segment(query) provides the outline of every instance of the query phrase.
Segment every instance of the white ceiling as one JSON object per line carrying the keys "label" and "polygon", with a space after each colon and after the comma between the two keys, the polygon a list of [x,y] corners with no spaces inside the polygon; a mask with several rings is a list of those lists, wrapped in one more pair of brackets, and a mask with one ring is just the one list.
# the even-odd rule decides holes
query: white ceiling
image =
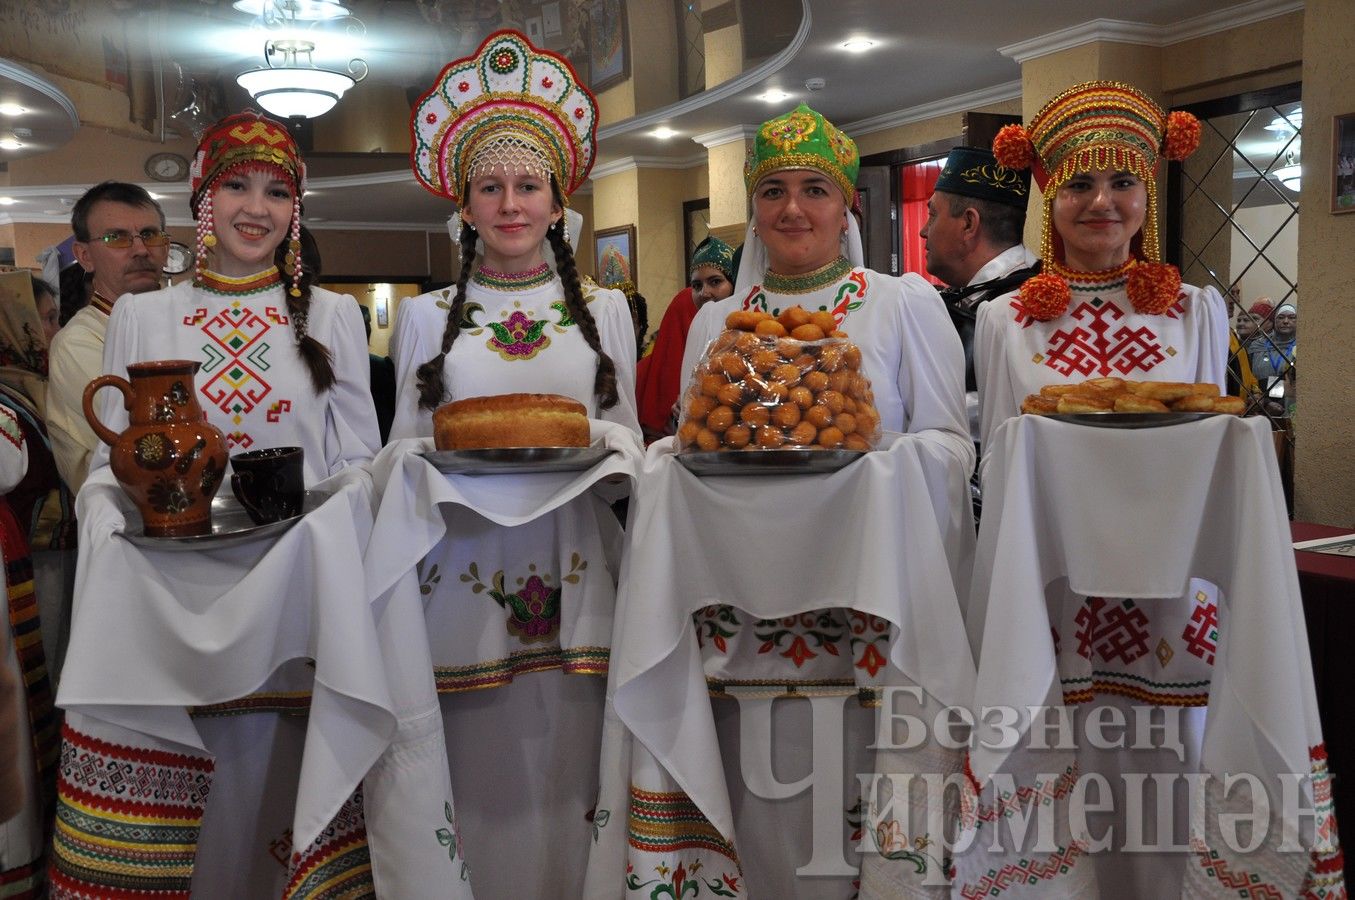
{"label": "white ceiling", "polygon": [[[802,18],[787,47],[737,78],[673,105],[601,129],[597,172],[604,173],[633,165],[683,167],[703,161],[706,144],[718,143],[801,101],[807,102],[854,135],[1020,96],[1020,59],[1099,38],[1163,45],[1302,8],[1302,0],[1067,0],[974,0],[951,4],[911,0],[799,0]],[[306,201],[308,222],[319,228],[441,229],[450,210],[447,203],[419,189],[400,158],[387,156],[372,174],[313,179]],[[357,0],[348,4],[366,18],[367,32],[357,47],[370,64],[372,81],[388,79],[404,86],[422,84],[465,43],[472,51],[479,38],[468,34],[450,49],[445,35],[434,41],[415,4],[401,0]],[[225,77],[260,63],[262,45],[232,20],[228,0],[165,0],[160,13],[182,17],[163,33],[174,37],[176,62],[193,71],[214,70]],[[88,185],[74,184],[0,190],[16,202],[0,208],[0,222],[66,221],[69,203]],[[188,222],[173,212],[186,209],[187,184],[146,184],[164,197],[172,221]],[[843,41],[860,35],[878,42],[868,53],[850,54],[839,48]],[[756,98],[771,87],[793,95],[773,106]],[[662,124],[678,134],[663,141],[649,134]],[[823,78],[827,86],[813,93],[804,88],[806,79]],[[744,0],[745,16],[758,4]]]}

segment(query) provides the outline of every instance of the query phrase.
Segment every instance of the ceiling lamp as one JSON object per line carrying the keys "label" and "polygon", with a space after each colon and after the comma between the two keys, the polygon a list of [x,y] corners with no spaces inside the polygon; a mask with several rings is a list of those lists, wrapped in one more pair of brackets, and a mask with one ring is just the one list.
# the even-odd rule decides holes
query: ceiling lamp
{"label": "ceiling lamp", "polygon": [[1298,192],[1301,184],[1301,165],[1296,162],[1293,151],[1286,154],[1286,164],[1273,172],[1274,177],[1287,189],[1293,192]]}
{"label": "ceiling lamp", "polygon": [[288,19],[295,21],[314,21],[341,18],[349,15],[349,10],[336,0],[237,0],[231,5],[236,9],[249,15],[265,19],[272,15],[277,15],[279,10],[286,9],[289,13]]}
{"label": "ceiling lamp", "polygon": [[[283,118],[313,118],[324,114],[335,106],[347,90],[366,77],[368,70],[367,62],[357,58],[350,60],[346,72],[315,67],[312,57],[317,45],[314,41],[298,35],[296,24],[307,11],[314,12],[313,7],[333,7],[352,22],[348,31],[366,31],[359,19],[347,15],[347,9],[329,0],[262,0],[264,8],[259,20],[265,27],[284,30],[288,37],[266,41],[264,49],[265,66],[239,74],[236,80],[265,111]],[[319,21],[333,21],[337,15],[322,19],[312,15],[311,28]],[[261,0],[253,0],[256,7]]]}
{"label": "ceiling lamp", "polygon": [[1300,106],[1287,115],[1276,116],[1269,125],[1264,126],[1265,130],[1281,133],[1293,133],[1301,130],[1303,118],[1303,112]]}

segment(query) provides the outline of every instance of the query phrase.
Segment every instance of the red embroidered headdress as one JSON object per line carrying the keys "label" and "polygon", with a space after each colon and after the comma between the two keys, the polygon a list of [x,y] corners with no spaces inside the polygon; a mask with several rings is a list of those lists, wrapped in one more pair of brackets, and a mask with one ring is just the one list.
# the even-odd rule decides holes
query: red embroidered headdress
{"label": "red embroidered headdress", "polygon": [[1131,269],[1127,291],[1138,312],[1162,313],[1176,302],[1181,278],[1175,267],[1160,263],[1156,174],[1162,157],[1180,161],[1194,152],[1200,142],[1200,124],[1192,114],[1178,111],[1169,114],[1139,89],[1119,82],[1095,81],[1075,85],[1050,100],[1025,128],[1012,124],[1000,130],[992,146],[999,163],[1011,169],[1031,168],[1043,195],[1041,254],[1047,269],[1024,284],[1021,297],[1036,318],[1047,321],[1065,313],[1070,295],[1066,280],[1056,273],[1063,258],[1062,241],[1052,225],[1053,201],[1059,189],[1077,174],[1103,170],[1130,172],[1144,182],[1148,194],[1144,227],[1131,243],[1131,256],[1140,262]]}
{"label": "red embroidered headdress", "polygon": [[243,166],[276,174],[291,185],[294,199],[286,271],[293,281],[292,296],[299,296],[298,281],[300,274],[300,202],[305,189],[306,171],[298,146],[284,125],[251,109],[222,119],[208,129],[200,142],[190,169],[191,207],[197,222],[197,280],[201,281],[207,249],[216,245],[212,212],[212,196],[217,183],[226,173]]}
{"label": "red embroidered headdress", "polygon": [[554,53],[536,48],[519,32],[507,30],[490,35],[474,56],[450,62],[415,105],[411,117],[412,146],[411,163],[415,176],[428,191],[462,203],[462,192],[473,174],[495,166],[521,167],[552,176],[566,199],[589,175],[596,152],[597,105],[593,94],[580,82],[568,61]]}

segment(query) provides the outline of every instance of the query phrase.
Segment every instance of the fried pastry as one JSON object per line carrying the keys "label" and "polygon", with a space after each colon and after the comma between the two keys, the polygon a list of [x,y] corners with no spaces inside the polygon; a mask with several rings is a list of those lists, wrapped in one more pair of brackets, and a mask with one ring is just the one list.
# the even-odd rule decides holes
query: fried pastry
{"label": "fried pastry", "polygon": [[1127,393],[1116,398],[1114,404],[1115,412],[1134,413],[1164,413],[1170,411],[1166,404],[1154,399]]}
{"label": "fried pastry", "polygon": [[1047,415],[1058,412],[1058,399],[1040,394],[1032,394],[1027,396],[1021,405],[1021,412],[1025,414]]}

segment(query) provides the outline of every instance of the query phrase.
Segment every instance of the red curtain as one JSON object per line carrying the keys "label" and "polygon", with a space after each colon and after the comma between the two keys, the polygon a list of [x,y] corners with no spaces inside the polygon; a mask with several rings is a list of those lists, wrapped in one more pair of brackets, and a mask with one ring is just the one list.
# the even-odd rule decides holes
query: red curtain
{"label": "red curtain", "polygon": [[945,162],[944,158],[908,164],[899,167],[901,208],[901,221],[900,230],[902,271],[918,273],[934,283],[940,283],[926,274],[924,244],[918,233],[927,221],[927,205]]}

